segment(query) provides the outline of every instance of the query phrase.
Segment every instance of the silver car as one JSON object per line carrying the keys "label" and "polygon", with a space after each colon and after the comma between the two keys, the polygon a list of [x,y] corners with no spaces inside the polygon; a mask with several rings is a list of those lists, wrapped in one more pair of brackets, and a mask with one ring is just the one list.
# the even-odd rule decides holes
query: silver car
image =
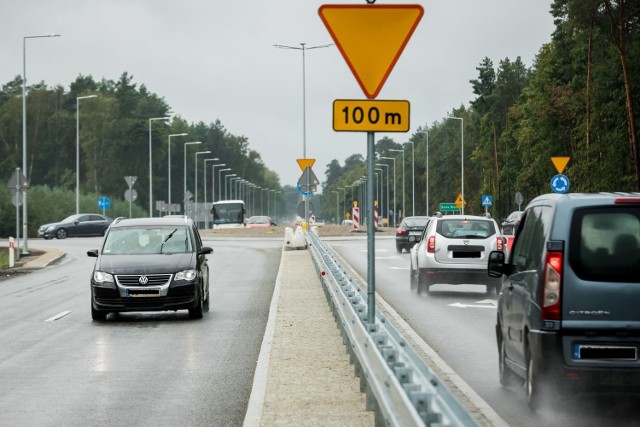
{"label": "silver car", "polygon": [[410,281],[412,290],[417,288],[419,294],[429,293],[429,289],[432,284],[479,284],[486,285],[487,291],[497,293],[497,287],[500,283],[499,279],[487,278],[487,261],[491,251],[506,251],[506,245],[497,223],[489,217],[465,215],[451,215],[443,216],[437,213],[426,227],[420,240],[410,251]]}

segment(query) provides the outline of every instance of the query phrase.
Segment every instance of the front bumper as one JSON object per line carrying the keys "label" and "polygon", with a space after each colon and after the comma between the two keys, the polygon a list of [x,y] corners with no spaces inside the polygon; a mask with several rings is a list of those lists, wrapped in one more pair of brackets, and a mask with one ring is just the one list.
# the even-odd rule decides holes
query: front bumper
{"label": "front bumper", "polygon": [[92,303],[95,310],[106,311],[169,311],[192,308],[197,306],[199,297],[197,282],[189,282],[182,284],[171,282],[163,289],[157,286],[150,286],[145,289],[141,287],[123,287],[114,283],[102,284],[98,285],[92,281]]}

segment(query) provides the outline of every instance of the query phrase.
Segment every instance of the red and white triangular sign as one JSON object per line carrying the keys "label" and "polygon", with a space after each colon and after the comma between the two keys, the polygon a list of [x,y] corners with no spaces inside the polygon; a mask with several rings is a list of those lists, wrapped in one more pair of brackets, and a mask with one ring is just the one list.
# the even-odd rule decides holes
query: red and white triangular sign
{"label": "red and white triangular sign", "polygon": [[322,5],[319,10],[320,16],[367,98],[372,99],[376,98],[391,72],[423,15],[424,11],[421,5]]}

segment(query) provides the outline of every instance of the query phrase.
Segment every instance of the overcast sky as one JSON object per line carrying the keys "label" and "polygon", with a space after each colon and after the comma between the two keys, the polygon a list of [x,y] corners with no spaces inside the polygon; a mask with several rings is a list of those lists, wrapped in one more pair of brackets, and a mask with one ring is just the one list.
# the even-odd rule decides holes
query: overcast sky
{"label": "overcast sky", "polygon": [[[125,71],[133,75],[134,83],[146,85],[149,90],[164,98],[174,112],[190,123],[203,121],[208,124],[219,119],[230,134],[247,136],[251,148],[259,152],[267,167],[280,175],[282,185],[295,185],[302,172],[295,161],[303,155],[303,116],[302,53],[298,50],[277,49],[274,44],[297,46],[303,42],[308,47],[333,42],[318,14],[318,8],[324,4],[367,4],[362,1],[270,0],[0,0],[3,22],[0,28],[0,85],[22,74],[22,42],[24,36],[59,33],[62,37],[27,40],[27,79],[29,83],[44,81],[50,86],[61,84],[66,88],[79,74],[115,80]],[[386,135],[402,143],[420,126],[442,120],[452,109],[468,103],[474,97],[469,81],[478,77],[476,66],[487,56],[497,65],[501,59],[520,57],[529,67],[542,45],[548,42],[554,29],[549,0],[434,0],[411,2],[424,6],[424,16],[377,98],[409,101],[411,106],[411,129],[409,133],[376,134],[376,140]],[[336,158],[342,165],[347,157],[355,153],[366,155],[366,133],[335,133],[332,128],[332,102],[337,99],[366,99],[338,49],[333,47],[306,51],[306,136],[307,158],[315,158],[314,172],[322,182],[327,164]],[[405,2],[378,0],[376,4],[400,4]]]}

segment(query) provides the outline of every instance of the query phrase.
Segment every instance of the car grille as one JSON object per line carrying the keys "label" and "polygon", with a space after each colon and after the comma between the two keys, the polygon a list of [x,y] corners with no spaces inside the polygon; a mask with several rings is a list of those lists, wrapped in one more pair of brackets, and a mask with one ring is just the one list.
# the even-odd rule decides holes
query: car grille
{"label": "car grille", "polygon": [[[172,276],[171,274],[152,274],[148,275],[116,275],[115,278],[118,284],[124,286],[159,286],[164,285],[170,281]],[[147,283],[141,283],[140,278],[145,276],[148,281]]]}
{"label": "car grille", "polygon": [[484,246],[472,245],[449,245],[448,249],[452,254],[452,258],[481,258],[484,251],[485,250]]}

